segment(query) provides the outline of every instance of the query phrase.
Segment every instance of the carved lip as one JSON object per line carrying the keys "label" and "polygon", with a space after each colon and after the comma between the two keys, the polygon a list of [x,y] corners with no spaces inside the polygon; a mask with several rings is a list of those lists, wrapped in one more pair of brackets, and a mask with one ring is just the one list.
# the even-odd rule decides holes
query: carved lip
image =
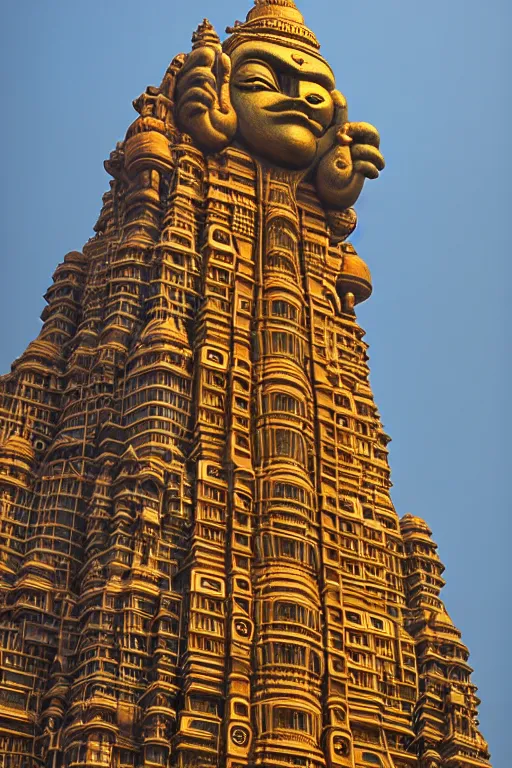
{"label": "carved lip", "polygon": [[325,133],[325,128],[319,123],[313,120],[304,112],[300,110],[290,110],[286,109],[281,111],[274,108],[265,107],[265,110],[272,113],[281,122],[287,121],[294,122],[299,122],[311,130],[311,131],[315,136],[320,137]]}

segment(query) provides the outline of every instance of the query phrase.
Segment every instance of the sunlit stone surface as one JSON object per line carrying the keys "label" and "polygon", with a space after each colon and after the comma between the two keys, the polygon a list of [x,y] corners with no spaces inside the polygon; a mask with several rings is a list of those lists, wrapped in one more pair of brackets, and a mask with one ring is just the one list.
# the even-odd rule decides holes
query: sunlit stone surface
{"label": "sunlit stone surface", "polygon": [[377,177],[384,164],[375,127],[348,121],[347,105],[314,37],[291,0],[257,0],[245,23],[235,25],[223,45],[207,20],[194,33],[192,53],[174,58],[159,87],[150,87],[134,104],[139,115],[104,165],[113,178],[91,241],[60,264],[47,294],[41,333],[0,381],[0,668],[0,768],[157,768],[293,768],[486,768],[489,751],[479,732],[467,650],[439,598],[443,570],[425,522],[408,514],[399,522],[391,501],[387,443],[368,381],[367,349],[353,309],[372,294],[370,272],[347,239],[357,223],[353,207],[365,180]]}

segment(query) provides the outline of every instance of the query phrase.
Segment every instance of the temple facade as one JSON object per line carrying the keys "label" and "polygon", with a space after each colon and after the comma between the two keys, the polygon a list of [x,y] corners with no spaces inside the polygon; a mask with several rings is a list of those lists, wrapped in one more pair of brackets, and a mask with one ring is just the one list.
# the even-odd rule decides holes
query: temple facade
{"label": "temple facade", "polygon": [[[180,107],[180,78],[188,77],[186,56],[175,57],[159,87],[150,87],[134,104],[138,116],[104,165],[112,178],[93,236],[81,252],[68,253],[54,272],[40,333],[0,382],[0,768],[294,768],[490,768],[488,748],[478,729],[476,692],[466,649],[440,598],[443,569],[427,524],[407,513],[400,521],[391,501],[388,443],[370,387],[367,348],[353,308],[371,295],[371,273],[347,240],[356,218],[345,197],[337,209],[318,180],[287,163],[269,162],[238,132],[221,148],[196,140],[192,112]],[[242,79],[241,94],[252,93],[256,75],[248,76],[236,58],[245,45],[294,46],[292,58],[300,68],[317,47],[291,0],[258,0],[246,23],[235,25],[223,49]],[[192,38],[196,58],[222,49],[214,31],[206,21]],[[294,76],[287,70],[275,80],[283,94]],[[350,129],[342,130],[341,146],[350,144]],[[300,87],[286,98],[302,99]],[[242,108],[233,96],[240,125]]]}

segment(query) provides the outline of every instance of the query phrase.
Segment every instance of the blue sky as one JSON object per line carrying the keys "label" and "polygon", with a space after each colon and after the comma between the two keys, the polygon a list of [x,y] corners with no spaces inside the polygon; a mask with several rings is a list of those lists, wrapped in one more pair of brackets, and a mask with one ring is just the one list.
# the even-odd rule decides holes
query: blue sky
{"label": "blue sky", "polygon": [[[507,484],[511,414],[506,392],[510,390],[509,225],[511,154],[506,133],[510,123],[508,30],[512,16],[508,0],[428,0],[368,0],[350,3],[340,0],[297,0],[310,27],[314,30],[348,100],[350,119],[372,121],[380,130],[387,167],[379,180],[368,184],[357,206],[360,224],[353,242],[374,273],[374,295],[358,312],[370,345],[372,385],[385,426],[393,438],[390,458],[394,480],[393,497],[399,516],[409,511],[428,520],[447,568],[444,599],[469,648],[482,701],[480,724],[490,743],[494,768],[505,768],[511,649],[506,634],[510,626],[510,504]],[[131,101],[150,84],[157,85],[174,54],[189,51],[191,33],[206,14],[222,34],[225,26],[245,17],[250,0],[154,0],[144,4],[135,0],[25,0],[4,4],[0,51],[4,117],[0,125],[3,168],[2,199],[2,277],[0,303],[0,368],[3,372],[38,332],[44,293],[55,267],[67,251],[80,248],[91,235],[108,179],[101,164],[134,118]]]}

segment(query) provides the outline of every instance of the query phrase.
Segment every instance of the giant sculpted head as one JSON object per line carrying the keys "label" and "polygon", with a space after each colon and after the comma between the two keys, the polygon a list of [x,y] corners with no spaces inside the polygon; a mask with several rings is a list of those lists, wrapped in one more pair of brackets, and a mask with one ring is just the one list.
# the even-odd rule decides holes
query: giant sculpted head
{"label": "giant sculpted head", "polygon": [[358,197],[365,179],[377,177],[384,164],[379,148],[379,134],[370,124],[348,122],[346,100],[336,88],[332,70],[319,53],[319,45],[292,0],[255,0],[255,6],[248,14],[247,21],[228,30],[231,34],[222,47],[212,27],[205,20],[193,38],[194,46],[180,73],[176,90],[176,114],[179,127],[190,135],[205,152],[219,152],[230,144],[238,144],[266,164],[309,174],[316,185],[319,196],[330,209],[342,210],[351,206]]}

